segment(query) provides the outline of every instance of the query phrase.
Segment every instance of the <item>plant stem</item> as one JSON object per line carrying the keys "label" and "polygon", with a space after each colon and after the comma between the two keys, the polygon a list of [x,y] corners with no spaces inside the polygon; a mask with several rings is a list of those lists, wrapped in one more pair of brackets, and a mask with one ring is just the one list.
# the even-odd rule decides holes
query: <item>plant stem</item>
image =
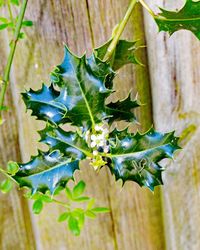
{"label": "plant stem", "polygon": [[[14,24],[14,20],[11,8],[10,0],[8,0],[7,3],[9,14],[11,22]],[[12,27],[12,29],[13,29],[13,28]]]}
{"label": "plant stem", "polygon": [[2,86],[0,94],[0,120],[1,118],[1,114],[3,106],[6,90],[9,82],[10,72],[13,60],[14,55],[15,53],[16,47],[18,40],[24,16],[28,0],[23,0],[20,11],[17,21],[14,34],[14,37],[11,43],[11,46],[7,62],[4,73],[3,78]]}
{"label": "plant stem", "polygon": [[52,201],[60,205],[65,207],[66,208],[70,208],[70,204],[69,206],[68,204],[58,200],[54,199],[52,199]]}
{"label": "plant stem", "polygon": [[137,0],[131,0],[131,1],[128,8],[126,13],[124,17],[121,22],[120,22],[115,35],[107,50],[107,51],[104,57],[104,61],[106,61],[110,60],[114,51],[116,47],[120,37],[130,17],[135,6],[137,2]]}
{"label": "plant stem", "polygon": [[144,0],[139,0],[139,1],[144,8],[145,8],[154,18],[155,14],[146,3],[147,2],[142,1]]}
{"label": "plant stem", "polygon": [[13,177],[6,172],[6,171],[1,168],[0,167],[0,172],[8,178],[12,180],[14,183],[15,181],[15,184],[19,185],[18,184],[14,178],[11,178]]}

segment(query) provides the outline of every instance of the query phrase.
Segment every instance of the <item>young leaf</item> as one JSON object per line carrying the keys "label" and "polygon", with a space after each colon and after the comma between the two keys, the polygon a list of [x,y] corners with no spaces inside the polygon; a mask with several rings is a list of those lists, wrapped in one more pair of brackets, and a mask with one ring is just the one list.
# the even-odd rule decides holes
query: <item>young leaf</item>
{"label": "young leaf", "polygon": [[10,0],[11,3],[17,6],[19,6],[19,0]]}
{"label": "young leaf", "polygon": [[43,203],[41,199],[37,200],[35,200],[33,204],[32,209],[34,214],[40,214],[43,208]]}
{"label": "young leaf", "polygon": [[81,230],[84,224],[85,220],[85,216],[84,212],[85,212],[83,209],[77,208],[73,210],[71,214],[73,215],[71,216],[73,216],[77,219],[79,228]]}
{"label": "young leaf", "polygon": [[115,176],[117,180],[122,179],[123,183],[129,180],[137,182],[141,186],[145,186],[154,191],[154,187],[162,184],[162,179],[161,172],[163,171],[162,167],[158,164],[162,159],[167,158],[172,158],[174,151],[180,148],[177,143],[178,143],[178,138],[174,136],[174,132],[163,134],[154,131],[154,129],[150,129],[149,131],[144,134],[135,133],[135,135],[130,133],[126,130],[120,131],[115,130],[113,134],[116,137],[111,139],[114,146],[111,146],[110,152],[110,156],[111,162],[109,165],[111,171]]}
{"label": "young leaf", "polygon": [[199,40],[200,40],[200,1],[188,0],[186,0],[185,4],[182,9],[176,12],[177,11],[170,11],[160,8],[161,12],[159,15],[155,16],[154,17],[160,31],[167,31],[171,35],[175,32],[179,30],[184,29],[189,30],[194,33]]}
{"label": "young leaf", "polygon": [[65,189],[67,198],[72,201],[73,199],[73,195],[70,189],[66,186]]}
{"label": "young leaf", "polygon": [[0,24],[0,30],[2,30],[8,27],[8,24],[6,23],[2,24]]}
{"label": "young leaf", "polygon": [[24,26],[29,26],[27,27],[33,26],[33,22],[29,20],[26,20],[22,22],[23,27]]}
{"label": "young leaf", "polygon": [[7,172],[11,175],[15,175],[19,169],[19,165],[15,162],[11,161],[9,161],[7,165]]}
{"label": "young leaf", "polygon": [[90,210],[94,213],[105,213],[110,212],[110,209],[105,207],[96,207]]}
{"label": "young leaf", "polygon": [[92,218],[92,219],[96,218],[96,214],[91,210],[86,210],[85,213],[86,216]]}
{"label": "young leaf", "polygon": [[79,198],[77,197],[81,196],[85,189],[86,185],[83,181],[81,181],[76,185],[74,186],[73,191],[73,197],[75,198]]}
{"label": "young leaf", "polygon": [[82,197],[74,198],[73,197],[73,201],[78,202],[85,202],[89,200],[90,200],[90,198],[86,196],[80,196]]}
{"label": "young leaf", "polygon": [[5,179],[7,180],[3,180],[0,184],[0,191],[3,193],[7,193],[12,189],[13,185],[10,179]]}
{"label": "young leaf", "polygon": [[91,210],[92,209],[94,204],[95,204],[95,199],[93,198],[88,202],[87,209],[87,210]]}
{"label": "young leaf", "polygon": [[68,219],[70,214],[67,212],[65,212],[61,214],[58,219],[58,222],[62,222],[67,220]]}
{"label": "young leaf", "polygon": [[49,196],[44,194],[40,196],[42,197],[40,199],[44,202],[49,203],[53,202],[52,198]]}
{"label": "young leaf", "polygon": [[76,218],[71,215],[70,214],[68,221],[68,226],[70,231],[76,236],[80,235],[80,230],[79,226],[78,221]]}
{"label": "young leaf", "polygon": [[46,152],[48,153],[39,152],[38,156],[32,157],[31,161],[25,164],[19,164],[19,170],[13,178],[19,183],[20,187],[26,186],[32,189],[32,194],[40,190],[43,194],[49,189],[52,195],[55,189],[59,186],[64,186],[68,180],[73,179],[73,175],[75,170],[79,169],[79,165],[78,161],[72,161],[67,157],[62,156],[59,151],[54,151],[50,153]]}
{"label": "young leaf", "polygon": [[[114,52],[111,60],[112,64],[112,69],[115,71],[127,64],[133,63],[134,64],[141,64],[137,58],[135,54],[136,51],[139,47],[136,46],[137,41],[133,41],[119,40],[119,41]],[[97,57],[103,60],[103,59],[112,40],[110,40],[107,42],[102,46],[96,49],[95,50]]]}
{"label": "young leaf", "polygon": [[0,17],[0,22],[4,23],[8,23],[10,21],[8,19],[4,17]]}

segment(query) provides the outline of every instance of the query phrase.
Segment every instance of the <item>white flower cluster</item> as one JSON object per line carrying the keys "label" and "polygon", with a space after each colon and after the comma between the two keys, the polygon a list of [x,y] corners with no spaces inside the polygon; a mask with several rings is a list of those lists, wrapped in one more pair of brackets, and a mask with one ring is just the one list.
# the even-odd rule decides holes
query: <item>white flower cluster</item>
{"label": "white flower cluster", "polygon": [[94,130],[91,135],[90,132],[91,131],[87,131],[85,135],[87,143],[89,144],[92,149],[93,147],[93,155],[94,157],[92,163],[92,164],[96,170],[97,169],[102,166],[106,164],[106,162],[101,158],[103,157],[99,154],[99,150],[101,150],[103,154],[104,153],[108,153],[109,151],[109,146],[107,145],[108,135],[109,135],[108,124],[103,123],[95,126]]}

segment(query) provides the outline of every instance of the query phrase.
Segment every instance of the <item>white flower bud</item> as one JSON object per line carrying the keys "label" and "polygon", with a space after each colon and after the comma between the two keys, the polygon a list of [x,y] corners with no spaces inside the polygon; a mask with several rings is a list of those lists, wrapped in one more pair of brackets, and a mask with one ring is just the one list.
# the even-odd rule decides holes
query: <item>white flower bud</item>
{"label": "white flower bud", "polygon": [[97,136],[93,134],[91,136],[91,140],[94,141],[97,139]]}
{"label": "white flower bud", "polygon": [[94,156],[97,156],[98,155],[98,151],[96,150],[94,150],[93,153]]}
{"label": "white flower bud", "polygon": [[91,146],[93,149],[96,145],[96,142],[91,142]]}

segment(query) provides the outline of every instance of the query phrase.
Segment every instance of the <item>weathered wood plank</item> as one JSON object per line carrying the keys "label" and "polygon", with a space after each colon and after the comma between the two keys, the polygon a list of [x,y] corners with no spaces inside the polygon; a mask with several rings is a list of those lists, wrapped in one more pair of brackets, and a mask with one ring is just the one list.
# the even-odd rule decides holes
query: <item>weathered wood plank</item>
{"label": "weathered wood plank", "polygon": [[[24,161],[29,160],[30,154],[36,154],[36,148],[38,137],[35,130],[43,128],[44,124],[30,117],[30,112],[26,113],[19,94],[25,87],[36,89],[41,86],[42,81],[48,81],[48,75],[54,65],[60,62],[63,55],[62,42],[66,42],[75,53],[82,54],[85,49],[90,53],[93,45],[98,45],[109,37],[114,26],[124,14],[129,0],[120,1],[96,0],[81,1],[69,0],[53,0],[49,1],[38,0],[33,2],[29,2],[27,17],[35,22],[34,28],[27,30],[27,39],[19,44],[16,55],[13,73],[13,79],[16,104],[17,115],[21,121],[18,125],[20,140],[20,147]],[[106,169],[102,170],[98,175],[86,165],[76,179],[83,178],[88,184],[88,193],[97,198],[99,204],[110,206],[112,211],[110,215],[102,215],[97,220],[87,223],[86,227],[79,238],[74,237],[66,230],[65,225],[56,224],[56,219],[61,210],[49,205],[41,215],[33,218],[37,249],[85,249],[89,250],[108,249],[117,249],[138,250],[145,249],[156,250],[164,249],[164,243],[162,221],[162,214],[159,191],[157,188],[154,197],[148,190],[140,189],[136,184],[130,183],[126,184],[122,192],[119,183],[115,183],[114,179]],[[143,129],[148,129],[152,122],[148,72],[147,68],[136,68],[129,66],[123,70],[116,81],[117,97],[125,97],[129,89],[133,88],[133,97],[138,91],[144,105],[139,120],[145,122]],[[137,9],[137,14],[129,23],[124,36],[131,39],[133,36],[144,43],[144,39],[141,9]],[[145,64],[147,64],[145,50],[139,52]]]}
{"label": "weathered wood plank", "polygon": [[[35,243],[32,231],[32,227],[30,217],[28,205],[23,197],[21,192],[15,188],[14,188],[9,195],[4,195],[0,193],[0,220],[1,224],[0,229],[0,249],[4,250],[8,250],[15,249],[18,245],[18,249],[27,250],[25,249],[35,250]],[[0,127],[0,166],[5,167],[7,162],[12,159],[19,161],[21,157],[20,152],[18,132],[18,120],[16,111],[15,106],[13,102],[13,97],[11,93],[11,89],[10,88],[6,97],[5,105],[9,107],[9,111],[5,113],[3,117],[5,121]],[[1,33],[0,40],[0,55],[2,59],[6,59],[6,49],[5,41]],[[5,64],[5,60],[1,60],[0,69],[0,75],[1,75]],[[1,181],[3,178],[1,175],[0,177]],[[4,38],[6,37],[4,33]]]}
{"label": "weathered wood plank", "polygon": [[[189,135],[182,142],[184,149],[176,156],[174,164],[169,165],[165,175],[163,191],[163,211],[165,227],[167,249],[179,250],[180,249],[184,250],[189,249],[193,250],[200,249],[200,230],[199,226],[200,220],[200,214],[199,210],[200,204],[199,194],[200,190],[199,167],[198,163],[200,159],[199,150],[200,145],[199,142],[199,110],[200,100],[199,96],[200,92],[200,73],[199,69],[200,61],[200,43],[193,34],[188,31],[180,31],[176,33],[170,38],[167,34],[161,33],[157,34],[157,29],[153,20],[146,12],[145,15],[145,21],[150,69],[152,86],[154,119],[156,128],[162,131],[167,131],[176,129],[179,136],[187,128]],[[164,1],[158,0],[153,2],[148,0],[149,5],[156,5],[171,9],[179,8],[183,5],[183,1]]]}

